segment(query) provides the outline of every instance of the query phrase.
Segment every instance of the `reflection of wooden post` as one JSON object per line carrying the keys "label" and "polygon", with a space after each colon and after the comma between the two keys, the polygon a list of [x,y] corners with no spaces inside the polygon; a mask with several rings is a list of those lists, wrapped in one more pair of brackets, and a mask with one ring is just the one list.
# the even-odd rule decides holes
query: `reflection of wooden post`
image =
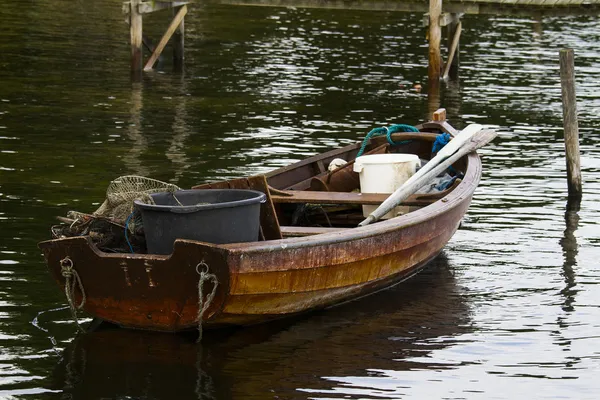
{"label": "reflection of wooden post", "polygon": [[142,14],[139,13],[139,9],[138,7],[142,0],[130,0],[130,31],[131,53],[131,73],[135,80],[141,78],[143,53],[142,52]]}
{"label": "reflection of wooden post", "polygon": [[564,49],[560,51],[560,68],[564,125],[564,131],[567,171],[568,189],[570,198],[581,199],[582,195],[582,182],[580,166],[580,157],[577,113],[574,74],[574,54],[572,49]]}
{"label": "reflection of wooden post", "polygon": [[458,79],[459,57],[459,42],[462,29],[462,24],[460,20],[459,14],[452,13],[451,16],[451,20],[448,26],[448,37],[447,37],[449,53],[447,63],[444,70],[443,78],[445,79],[449,77],[454,80]]}
{"label": "reflection of wooden post", "polygon": [[[180,24],[178,28],[175,32],[173,36],[173,65],[175,71],[183,71],[184,55],[184,18]],[[173,16],[175,16],[179,9],[175,8],[173,10]]]}
{"label": "reflection of wooden post", "polygon": [[429,84],[430,85],[435,81],[439,81],[440,77],[441,63],[441,53],[440,49],[441,37],[441,33],[440,18],[442,10],[442,0],[429,0],[429,66],[428,70]]}
{"label": "reflection of wooden post", "polygon": [[435,112],[439,109],[441,105],[440,90],[440,83],[439,79],[435,80],[430,80],[428,86],[428,107],[427,120],[434,120],[434,116]]}
{"label": "reflection of wooden post", "polygon": [[148,146],[146,138],[144,137],[142,123],[143,95],[143,85],[140,81],[132,84],[129,114],[129,124],[127,127],[127,135],[131,143],[131,149],[123,158],[127,173],[143,176],[149,176],[149,171],[142,163],[142,157]]}

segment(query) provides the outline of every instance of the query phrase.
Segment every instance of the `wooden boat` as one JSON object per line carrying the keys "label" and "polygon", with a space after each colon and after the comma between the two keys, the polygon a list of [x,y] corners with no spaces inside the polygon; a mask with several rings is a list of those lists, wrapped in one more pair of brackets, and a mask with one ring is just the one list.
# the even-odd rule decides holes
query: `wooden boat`
{"label": "wooden boat", "polygon": [[[177,331],[197,327],[199,314],[204,328],[254,324],[331,306],[359,298],[398,283],[419,271],[440,252],[455,232],[466,212],[481,175],[481,161],[474,151],[452,165],[464,176],[448,189],[436,194],[414,195],[401,204],[411,208],[412,212],[362,227],[356,227],[362,219],[360,204],[380,204],[388,195],[350,193],[357,183],[351,164],[361,145],[357,143],[321,154],[260,176],[201,185],[195,188],[249,188],[263,191],[268,201],[261,206],[261,236],[260,241],[219,245],[188,240],[176,240],[172,255],[109,253],[100,251],[88,236],[55,239],[40,243],[51,274],[71,298],[71,305],[84,302],[83,309],[92,316],[129,328],[165,331]],[[419,133],[398,133],[391,136],[398,145],[390,146],[384,136],[371,139],[366,151],[372,153],[396,152],[417,154],[422,158],[430,158],[432,144],[440,132],[455,134],[455,130],[445,121],[433,121],[417,126]],[[309,215],[313,224],[299,224],[298,211],[307,204],[316,204],[317,213]],[[350,163],[329,173],[326,168],[334,158],[342,158]],[[78,280],[65,281],[65,266],[76,272]],[[337,205],[323,211],[326,204]],[[213,280],[200,280],[210,274]],[[200,307],[206,307],[205,312],[199,313]]]}

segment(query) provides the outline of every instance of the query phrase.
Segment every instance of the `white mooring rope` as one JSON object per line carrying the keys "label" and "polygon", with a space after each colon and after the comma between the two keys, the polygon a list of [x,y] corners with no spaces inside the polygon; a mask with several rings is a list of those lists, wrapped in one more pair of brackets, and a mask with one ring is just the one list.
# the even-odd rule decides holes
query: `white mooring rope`
{"label": "white mooring rope", "polygon": [[[65,293],[73,319],[80,331],[85,332],[79,323],[77,316],[77,310],[81,310],[85,304],[86,300],[86,296],[81,279],[77,271],[73,267],[73,262],[68,256],[61,260],[60,259],[61,269],[61,273],[65,280]],[[75,306],[75,290],[77,284],[81,293],[82,299],[79,305]]]}
{"label": "white mooring rope", "polygon": [[[197,342],[198,344],[202,339],[203,334],[202,323],[202,319],[204,314],[210,306],[216,294],[218,284],[218,280],[215,274],[209,272],[209,266],[203,261],[202,261],[196,265],[196,272],[200,275],[198,283],[198,315],[197,319],[199,335]],[[212,282],[213,286],[211,293],[204,299],[203,286],[205,282]],[[202,270],[198,269],[202,266]]]}

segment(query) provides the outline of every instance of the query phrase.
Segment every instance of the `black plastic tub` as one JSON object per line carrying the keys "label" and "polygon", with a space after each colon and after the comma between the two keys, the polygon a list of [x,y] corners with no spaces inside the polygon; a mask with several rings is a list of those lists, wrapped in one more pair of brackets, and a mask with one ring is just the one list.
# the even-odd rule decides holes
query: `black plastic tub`
{"label": "black plastic tub", "polygon": [[141,210],[148,254],[171,254],[173,250],[173,244],[176,239],[188,239],[218,244],[257,241],[259,236],[260,216],[260,204],[266,201],[266,194],[252,190],[229,189],[204,189],[200,190],[183,190],[172,193],[160,193],[150,195],[156,204],[145,204],[136,200],[135,205]]}

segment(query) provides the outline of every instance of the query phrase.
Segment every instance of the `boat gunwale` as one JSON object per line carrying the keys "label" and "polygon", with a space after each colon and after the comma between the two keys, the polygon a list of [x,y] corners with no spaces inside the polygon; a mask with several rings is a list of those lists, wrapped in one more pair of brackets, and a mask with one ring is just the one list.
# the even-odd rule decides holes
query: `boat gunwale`
{"label": "boat gunwale", "polygon": [[37,245],[42,249],[56,243],[84,240],[97,256],[104,258],[144,259],[148,260],[167,261],[175,256],[178,251],[179,244],[196,244],[211,248],[216,251],[227,253],[231,255],[243,253],[298,249],[313,246],[334,244],[377,236],[390,232],[402,229],[431,220],[457,206],[465,200],[470,200],[480,181],[482,170],[481,159],[475,151],[465,155],[467,163],[465,175],[461,182],[448,194],[429,205],[401,216],[365,226],[301,237],[292,237],[263,241],[222,244],[215,244],[199,241],[183,239],[177,239],[174,244],[174,251],[168,255],[125,253],[107,253],[97,248],[88,236],[52,239],[41,242]]}

